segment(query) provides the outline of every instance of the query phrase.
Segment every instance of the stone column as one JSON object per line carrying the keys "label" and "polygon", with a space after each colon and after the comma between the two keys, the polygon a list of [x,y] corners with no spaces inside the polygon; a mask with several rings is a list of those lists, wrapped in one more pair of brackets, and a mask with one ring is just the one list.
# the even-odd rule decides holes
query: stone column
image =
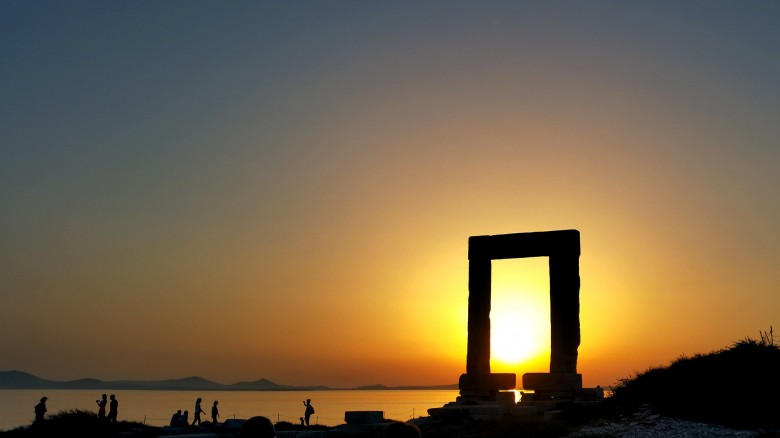
{"label": "stone column", "polygon": [[491,287],[491,260],[487,258],[478,258],[469,260],[469,292],[466,372],[470,375],[485,375],[490,373],[490,343],[491,337],[490,333]]}
{"label": "stone column", "polygon": [[551,350],[550,373],[561,373],[576,374],[578,350],[580,343],[579,296],[580,283],[579,270],[579,254],[564,254],[562,255],[550,255],[549,260],[550,293],[551,337]]}

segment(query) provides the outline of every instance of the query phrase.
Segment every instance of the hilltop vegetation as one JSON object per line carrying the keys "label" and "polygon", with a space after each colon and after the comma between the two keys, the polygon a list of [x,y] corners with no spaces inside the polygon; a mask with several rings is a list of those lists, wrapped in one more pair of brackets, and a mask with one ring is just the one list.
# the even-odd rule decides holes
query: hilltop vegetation
{"label": "hilltop vegetation", "polygon": [[122,421],[114,425],[98,418],[94,412],[79,410],[66,410],[49,416],[42,422],[0,433],[3,438],[39,438],[62,437],[99,438],[117,438],[121,436],[128,436],[136,438],[157,438],[160,434],[160,428],[145,425],[141,423]]}
{"label": "hilltop vegetation", "polygon": [[625,411],[635,409],[641,405],[647,405],[655,412],[680,419],[718,424],[732,428],[773,429],[780,428],[780,349],[768,336],[760,340],[746,339],[734,343],[731,347],[703,355],[678,358],[667,367],[652,368],[633,377],[621,380],[605,403],[607,407],[617,411]]}

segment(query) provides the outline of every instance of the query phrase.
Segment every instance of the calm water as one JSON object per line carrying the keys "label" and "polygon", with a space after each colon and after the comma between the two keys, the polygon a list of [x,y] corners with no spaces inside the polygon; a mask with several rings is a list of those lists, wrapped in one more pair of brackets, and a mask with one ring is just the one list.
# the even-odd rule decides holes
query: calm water
{"label": "calm water", "polygon": [[[136,421],[155,426],[166,426],[174,412],[178,409],[190,411],[189,419],[193,418],[195,398],[202,397],[203,420],[210,420],[210,410],[214,400],[219,400],[220,421],[230,418],[248,418],[258,415],[266,416],[274,422],[283,421],[298,423],[304,411],[303,400],[310,398],[316,411],[310,423],[331,426],[343,424],[345,411],[383,411],[386,419],[406,420],[427,415],[427,408],[440,407],[456,399],[459,390],[395,390],[373,391],[337,390],[327,391],[140,391],[105,391],[109,395],[113,392],[119,402],[118,419],[122,421]],[[28,425],[33,421],[33,408],[43,396],[47,396],[48,415],[70,410],[85,410],[97,412],[96,401],[104,391],[81,390],[0,390],[0,431]]]}

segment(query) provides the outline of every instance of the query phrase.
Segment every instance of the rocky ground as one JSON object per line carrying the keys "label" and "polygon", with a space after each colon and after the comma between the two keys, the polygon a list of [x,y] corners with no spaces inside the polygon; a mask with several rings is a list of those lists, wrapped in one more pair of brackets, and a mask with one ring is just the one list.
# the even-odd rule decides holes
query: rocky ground
{"label": "rocky ground", "polygon": [[763,437],[780,437],[780,432],[774,431],[762,431],[730,429],[722,426],[697,422],[685,421],[655,414],[648,409],[643,408],[627,416],[612,420],[598,420],[582,427],[578,430],[567,435],[567,438],[601,437],[630,438],[682,437],[689,438],[708,438],[729,437],[740,438]]}

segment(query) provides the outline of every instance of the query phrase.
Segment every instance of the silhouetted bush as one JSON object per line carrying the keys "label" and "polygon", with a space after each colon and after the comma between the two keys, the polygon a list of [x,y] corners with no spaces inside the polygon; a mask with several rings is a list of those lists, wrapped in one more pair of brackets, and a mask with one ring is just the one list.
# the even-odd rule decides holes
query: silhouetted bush
{"label": "silhouetted bush", "polygon": [[656,412],[681,419],[705,422],[735,428],[764,428],[777,429],[780,425],[780,349],[772,343],[748,338],[734,344],[729,348],[702,355],[678,358],[665,368],[652,368],[631,378],[621,379],[613,391],[613,395],[606,400],[608,405],[617,410],[631,410],[643,404],[648,405]]}
{"label": "silhouetted bush", "polygon": [[140,438],[147,438],[157,437],[159,430],[156,428],[133,422],[120,422],[116,424],[111,424],[107,420],[97,418],[94,412],[78,410],[66,410],[50,416],[42,422],[34,423],[30,426],[18,428],[2,433],[3,438],[36,438],[73,437],[96,438],[109,438],[130,436]]}

